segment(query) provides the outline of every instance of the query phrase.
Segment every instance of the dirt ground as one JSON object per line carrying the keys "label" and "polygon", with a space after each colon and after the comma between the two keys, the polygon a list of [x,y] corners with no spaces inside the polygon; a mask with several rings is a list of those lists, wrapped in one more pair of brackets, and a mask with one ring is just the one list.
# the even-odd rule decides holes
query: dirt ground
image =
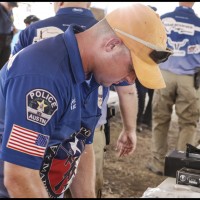
{"label": "dirt ground", "polygon": [[[133,155],[125,158],[117,158],[115,150],[115,146],[117,138],[122,126],[121,117],[118,111],[115,116],[111,120],[111,140],[110,145],[108,145],[105,157],[104,170],[104,185],[102,193],[102,198],[137,198],[141,197],[148,187],[152,188],[156,187],[163,181],[168,177],[164,176],[160,176],[153,173],[149,171],[146,167],[147,164],[150,159],[151,139],[152,134],[150,130],[145,129],[143,132],[137,133],[137,146],[136,150]],[[169,140],[168,138],[169,151],[174,149],[176,139],[178,130],[177,119],[176,115],[174,113],[173,116],[169,132]],[[200,132],[199,133],[200,128],[198,128],[197,141],[197,145],[199,144]]]}

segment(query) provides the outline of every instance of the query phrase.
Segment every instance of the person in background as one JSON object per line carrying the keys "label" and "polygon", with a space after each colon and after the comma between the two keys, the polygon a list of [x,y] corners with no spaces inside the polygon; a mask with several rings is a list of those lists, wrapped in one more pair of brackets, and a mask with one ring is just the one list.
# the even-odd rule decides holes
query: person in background
{"label": "person in background", "polygon": [[18,6],[17,2],[0,2],[0,70],[3,66],[8,60],[10,56],[11,51],[11,47],[10,45],[12,41],[13,35],[14,35],[16,30],[13,23],[14,21],[12,9],[13,11],[13,8],[18,7]]}
{"label": "person in background", "polygon": [[[40,20],[37,16],[33,15],[31,15],[27,16],[24,20],[25,26],[27,27],[32,23]],[[17,42],[19,38],[19,33],[20,35],[21,30],[19,30],[14,34],[11,44],[11,53],[13,51],[14,47]]]}
{"label": "person in background", "polygon": [[[138,106],[137,123],[137,130],[138,132],[142,132],[144,127],[150,130],[152,129],[152,101],[154,90],[149,88],[144,87],[139,81],[137,78],[135,82],[136,86],[138,95]],[[147,5],[151,8],[156,12],[157,10],[157,8],[149,5]],[[146,94],[148,94],[148,101],[146,105],[146,102]]]}
{"label": "person in background", "polygon": [[46,39],[50,37],[53,37],[64,32],[70,25],[72,23],[78,24],[82,26],[81,27],[85,29],[90,27],[96,23],[97,21],[92,13],[89,9],[86,9],[90,6],[90,2],[54,2],[54,6],[55,16],[45,19],[33,24],[29,27],[23,30],[19,36],[19,40],[14,47],[14,50],[12,51],[12,55],[16,54],[18,52],[25,47],[42,40]]}
{"label": "person in background", "polygon": [[36,22],[40,20],[37,16],[34,15],[31,15],[27,16],[24,20],[24,22],[26,26],[27,27],[34,22]]}
{"label": "person in background", "polygon": [[179,6],[176,7],[174,11],[165,14],[161,16],[162,21],[165,26],[168,39],[168,47],[173,49],[174,54],[164,63],[160,63],[160,68],[166,84],[166,88],[155,90],[153,100],[153,120],[152,143],[152,156],[151,161],[147,167],[151,171],[162,176],[164,173],[164,169],[165,157],[168,151],[168,135],[173,109],[173,105],[178,118],[179,131],[175,149],[182,151],[186,151],[186,144],[195,145],[196,141],[195,140],[197,132],[197,125],[199,118],[199,97],[200,89],[199,91],[200,69],[200,55],[199,51],[200,41],[200,18],[197,16],[192,8],[195,2],[179,2]]}
{"label": "person in background", "polygon": [[[136,81],[135,80],[138,96],[138,106],[137,123],[137,130],[138,132],[142,132],[144,128],[151,130],[152,130],[152,102],[154,90],[149,88],[144,87],[139,81],[137,78]],[[146,94],[148,94],[148,102],[146,102]]]}
{"label": "person in background", "polygon": [[[51,37],[56,35],[68,28],[68,26],[63,26],[62,17],[66,25],[66,17],[64,18],[64,14],[68,15],[68,25],[71,23],[76,23],[82,26],[87,28],[87,24],[92,25],[92,19],[95,23],[97,22],[92,15],[91,11],[84,9],[89,7],[89,2],[55,2],[54,6],[56,13],[56,17],[46,19],[36,23],[32,25],[23,31],[20,35],[20,39],[16,47],[20,50],[24,44],[29,45],[35,42],[45,39],[45,35],[41,33],[42,30],[50,30],[50,28],[54,30],[58,28],[62,27],[63,30],[58,31],[58,33],[54,33],[54,35],[46,35],[47,37]],[[136,145],[135,122],[136,121],[137,105],[136,90],[134,85],[127,85],[127,83],[123,83],[116,85],[116,86],[120,99],[120,107],[122,111],[122,118],[124,118],[124,126],[118,140],[117,145],[120,146],[120,143],[129,135],[134,135],[133,142],[135,143],[134,146]],[[95,130],[94,142],[94,146],[96,163],[96,169],[97,174],[96,181],[96,193],[98,197],[100,197],[103,184],[103,159],[105,145],[105,141],[104,126],[103,126],[106,122],[106,114],[107,108],[106,104],[108,95],[102,105],[102,116]],[[102,93],[99,97],[99,102],[103,101],[102,100]],[[39,37],[39,29],[41,34],[44,37]],[[56,18],[57,24],[53,22]],[[61,20],[58,21],[60,15]],[[18,53],[14,51],[13,54]],[[36,37],[39,40],[35,40]],[[26,38],[26,41],[23,39]]]}

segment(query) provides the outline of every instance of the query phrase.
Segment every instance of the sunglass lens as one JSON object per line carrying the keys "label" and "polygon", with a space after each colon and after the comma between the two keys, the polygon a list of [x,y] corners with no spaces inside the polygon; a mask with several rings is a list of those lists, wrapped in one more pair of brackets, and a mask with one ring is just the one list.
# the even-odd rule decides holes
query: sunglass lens
{"label": "sunglass lens", "polygon": [[171,54],[170,52],[163,51],[159,51],[153,50],[149,55],[155,63],[159,64],[166,61],[169,57]]}

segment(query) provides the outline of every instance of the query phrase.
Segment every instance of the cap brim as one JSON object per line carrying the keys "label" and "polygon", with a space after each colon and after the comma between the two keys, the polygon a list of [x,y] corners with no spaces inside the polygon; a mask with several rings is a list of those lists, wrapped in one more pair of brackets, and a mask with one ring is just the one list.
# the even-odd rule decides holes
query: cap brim
{"label": "cap brim", "polygon": [[154,62],[148,63],[144,61],[137,56],[131,51],[131,55],[134,69],[137,77],[141,84],[146,87],[152,89],[158,89],[165,88],[166,86],[161,72],[158,65]]}

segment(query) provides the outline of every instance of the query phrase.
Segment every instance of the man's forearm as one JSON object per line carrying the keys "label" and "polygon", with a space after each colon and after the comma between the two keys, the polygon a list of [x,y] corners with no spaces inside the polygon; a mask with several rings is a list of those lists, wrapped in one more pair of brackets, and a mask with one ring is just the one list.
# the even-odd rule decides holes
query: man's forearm
{"label": "man's forearm", "polygon": [[11,198],[49,198],[49,197],[45,188],[40,178],[39,174],[39,170],[35,170],[16,165],[11,163],[5,162],[4,163],[4,174],[5,174],[4,178],[4,182],[9,194]]}
{"label": "man's forearm", "polygon": [[93,144],[89,144],[91,145],[86,145],[85,149],[81,156],[80,161],[78,165],[77,173],[74,178],[70,187],[70,190],[73,198],[94,198],[96,197],[95,192],[95,157],[93,149]]}
{"label": "man's forearm", "polygon": [[124,86],[119,86],[115,87],[117,92],[118,92],[119,98],[119,104],[124,128],[125,129],[129,131],[137,129],[136,128],[136,123],[138,108],[138,102],[137,91],[135,85],[134,83],[134,85]]}

